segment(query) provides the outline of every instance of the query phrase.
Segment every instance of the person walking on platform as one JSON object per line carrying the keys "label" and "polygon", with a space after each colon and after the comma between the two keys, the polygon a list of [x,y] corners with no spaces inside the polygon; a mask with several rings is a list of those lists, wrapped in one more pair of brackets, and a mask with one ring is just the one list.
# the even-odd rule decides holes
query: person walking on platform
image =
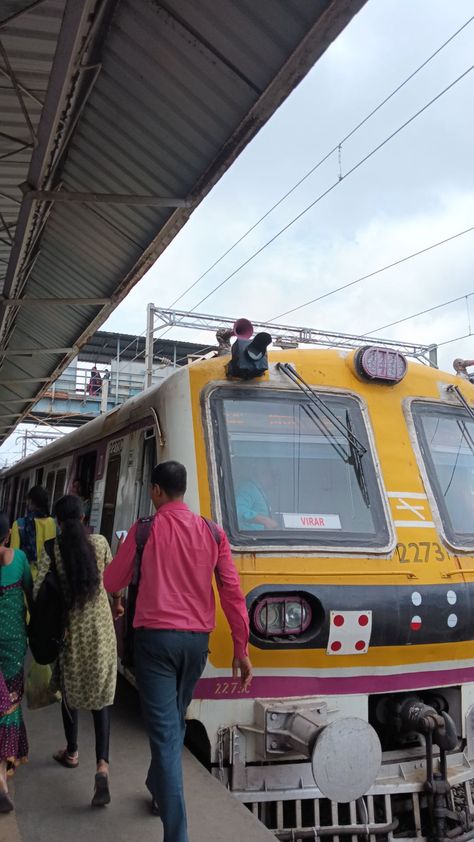
{"label": "person walking on platform", "polygon": [[55,538],[56,534],[56,524],[53,518],[49,516],[48,496],[46,490],[41,485],[36,485],[29,490],[26,501],[27,513],[25,517],[20,517],[13,523],[10,541],[10,546],[15,549],[22,549],[26,555],[34,573],[36,572],[37,560],[40,558],[45,541]]}
{"label": "person walking on platform", "polygon": [[114,701],[117,669],[116,639],[110,604],[102,582],[104,570],[112,557],[109,545],[104,536],[95,534],[89,535],[83,522],[83,509],[81,499],[75,495],[66,495],[57,502],[54,509],[60,531],[58,539],[43,549],[34,588],[35,597],[49,569],[53,556],[64,599],[66,622],[65,642],[54,670],[51,685],[52,692],[60,689],[63,695],[62,714],[67,746],[52,756],[59,763],[70,770],[78,766],[78,708],[92,711],[95,731],[97,768],[92,806],[103,806],[111,801],[108,778],[109,764],[110,709]]}
{"label": "person walking on platform", "polygon": [[[164,829],[164,842],[188,842],[181,759],[185,730],[185,714],[197,682],[206,665],[210,632],[215,626],[215,606],[212,582],[214,574],[222,606],[231,629],[234,645],[233,674],[240,675],[243,688],[250,686],[252,669],[247,650],[249,629],[246,605],[226,535],[219,526],[193,513],[183,501],[186,488],[186,468],[178,462],[168,461],[155,466],[151,478],[151,498],[157,513],[149,524],[149,534],[143,552],[134,620],[134,644],[135,670],[151,752],[151,762],[146,783],[152,797],[152,811],[161,817]],[[116,593],[131,583],[137,556],[137,536],[144,523],[136,522],[103,577],[106,589]]]}
{"label": "person walking on platform", "polygon": [[[9,812],[15,808],[8,793],[7,774],[12,773],[19,763],[26,761],[28,753],[28,742],[21,708],[24,686],[24,661],[27,650],[26,616],[24,595],[29,600],[31,596],[32,578],[26,554],[20,550],[5,547],[10,533],[8,517],[0,512],[0,813]],[[0,832],[0,838],[4,838]]]}

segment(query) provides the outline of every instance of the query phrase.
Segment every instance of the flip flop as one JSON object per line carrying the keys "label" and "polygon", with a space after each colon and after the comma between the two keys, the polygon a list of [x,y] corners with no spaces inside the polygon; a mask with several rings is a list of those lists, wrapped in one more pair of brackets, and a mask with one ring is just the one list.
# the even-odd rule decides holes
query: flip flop
{"label": "flip flop", "polygon": [[101,807],[110,803],[111,799],[108,780],[108,774],[101,772],[95,774],[95,787],[91,805],[95,807]]}
{"label": "flip flop", "polygon": [[0,793],[0,813],[6,813],[10,812],[14,810],[14,804],[10,798],[8,793],[2,790]]}
{"label": "flip flop", "polygon": [[76,768],[79,764],[78,759],[73,759],[68,755],[67,750],[61,750],[53,754],[53,759],[61,765],[67,768],[71,769]]}

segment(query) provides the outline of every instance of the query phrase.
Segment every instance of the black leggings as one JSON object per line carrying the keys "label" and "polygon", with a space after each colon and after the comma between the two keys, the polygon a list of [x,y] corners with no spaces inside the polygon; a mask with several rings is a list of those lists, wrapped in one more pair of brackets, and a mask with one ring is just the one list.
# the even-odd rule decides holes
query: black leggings
{"label": "black leggings", "polygon": [[[94,723],[96,746],[96,759],[98,764],[102,760],[109,762],[110,713],[111,706],[107,706],[99,710],[92,710]],[[74,754],[78,749],[78,711],[65,706],[63,701],[61,706],[64,729],[67,742],[67,753]]]}

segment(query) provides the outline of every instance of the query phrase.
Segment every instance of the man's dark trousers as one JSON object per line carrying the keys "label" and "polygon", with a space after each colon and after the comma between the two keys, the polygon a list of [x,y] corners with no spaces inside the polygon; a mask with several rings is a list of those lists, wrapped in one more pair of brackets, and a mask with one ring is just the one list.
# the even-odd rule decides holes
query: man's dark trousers
{"label": "man's dark trousers", "polygon": [[151,747],[151,761],[146,784],[159,807],[164,830],[163,842],[188,842],[182,774],[182,752],[185,730],[185,714],[192,697],[194,688],[203,671],[207,659],[209,634],[205,632],[193,632],[139,628],[134,632],[135,670],[145,723]]}

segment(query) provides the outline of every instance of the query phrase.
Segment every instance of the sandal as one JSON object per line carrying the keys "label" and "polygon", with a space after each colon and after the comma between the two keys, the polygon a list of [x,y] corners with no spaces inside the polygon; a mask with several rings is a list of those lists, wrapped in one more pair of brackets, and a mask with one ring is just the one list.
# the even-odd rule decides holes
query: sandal
{"label": "sandal", "polygon": [[95,783],[94,794],[92,800],[91,805],[95,807],[101,807],[110,803],[111,799],[107,774],[103,772],[100,772],[95,774]]}
{"label": "sandal", "polygon": [[79,761],[77,755],[76,757],[72,756],[65,750],[60,750],[53,755],[53,759],[61,765],[65,767],[71,769],[75,768],[79,765]]}
{"label": "sandal", "polygon": [[14,805],[7,791],[3,790],[0,790],[0,813],[6,813],[10,812],[14,810]]}

